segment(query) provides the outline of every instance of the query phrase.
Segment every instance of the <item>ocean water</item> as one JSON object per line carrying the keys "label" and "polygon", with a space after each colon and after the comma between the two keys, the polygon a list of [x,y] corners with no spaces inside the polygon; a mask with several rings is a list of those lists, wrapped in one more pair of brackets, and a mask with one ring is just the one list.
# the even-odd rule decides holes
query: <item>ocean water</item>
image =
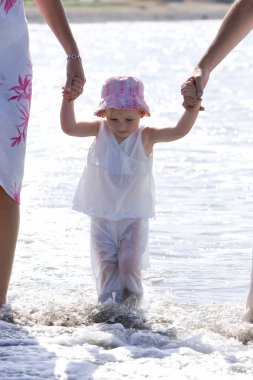
{"label": "ocean water", "polygon": [[[64,135],[60,129],[59,118],[61,91],[65,77],[65,56],[46,25],[31,24],[29,28],[34,69],[33,100],[28,139],[26,167],[21,210],[21,225],[14,268],[9,293],[10,311],[6,311],[5,321],[0,321],[0,380],[33,380],[46,379],[75,380],[168,379],[197,380],[201,379],[246,380],[253,378],[253,325],[242,321],[251,275],[253,216],[253,152],[252,148],[253,94],[253,35],[248,36],[220,65],[212,75],[202,100],[206,110],[201,113],[192,132],[180,141],[156,145],[154,152],[154,173],[156,184],[156,218],[150,221],[150,268],[143,273],[145,296],[142,304],[137,307],[108,305],[98,313],[95,288],[90,269],[89,252],[89,221],[87,216],[72,211],[71,207],[73,195],[84,165],[91,138],[80,139]],[[106,77],[119,74],[129,74],[139,76],[145,84],[146,98],[153,116],[142,121],[149,125],[174,125],[183,111],[180,85],[187,77],[217,31],[220,20],[203,21],[75,24],[72,29],[80,47],[87,79],[84,93],[76,103],[77,119],[91,119],[99,101],[101,85]]]}

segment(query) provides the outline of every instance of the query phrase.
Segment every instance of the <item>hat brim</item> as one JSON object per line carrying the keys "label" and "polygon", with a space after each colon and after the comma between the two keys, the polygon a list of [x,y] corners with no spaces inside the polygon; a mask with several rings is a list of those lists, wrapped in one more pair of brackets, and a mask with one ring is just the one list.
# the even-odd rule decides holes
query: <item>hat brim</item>
{"label": "hat brim", "polygon": [[142,97],[142,100],[138,97],[124,97],[124,98],[108,96],[109,97],[102,98],[99,105],[97,110],[93,114],[99,117],[105,117],[105,111],[108,109],[138,109],[144,113],[143,117],[144,116],[150,116],[150,111],[148,106]]}

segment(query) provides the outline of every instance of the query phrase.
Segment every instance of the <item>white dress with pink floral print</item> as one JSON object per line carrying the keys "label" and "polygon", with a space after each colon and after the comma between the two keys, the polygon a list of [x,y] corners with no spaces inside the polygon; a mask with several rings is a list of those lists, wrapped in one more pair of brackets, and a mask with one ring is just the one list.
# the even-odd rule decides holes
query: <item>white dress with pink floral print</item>
{"label": "white dress with pink floral print", "polygon": [[20,195],[24,171],[24,164],[26,148],[26,143],[27,131],[30,109],[32,89],[32,68],[29,51],[29,40],[27,24],[24,12],[24,0],[0,0],[0,184],[11,197],[18,203],[20,202]]}

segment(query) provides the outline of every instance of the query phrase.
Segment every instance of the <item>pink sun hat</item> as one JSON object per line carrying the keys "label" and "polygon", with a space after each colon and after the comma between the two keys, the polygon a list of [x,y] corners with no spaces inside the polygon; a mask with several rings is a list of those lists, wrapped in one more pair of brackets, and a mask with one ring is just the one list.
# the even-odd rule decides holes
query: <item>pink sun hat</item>
{"label": "pink sun hat", "polygon": [[117,109],[138,109],[144,112],[144,116],[150,116],[150,112],[149,108],[144,99],[144,86],[141,80],[135,77],[127,76],[118,76],[116,77],[112,77],[106,80],[102,88],[101,95],[101,99],[98,108],[94,113],[96,116],[103,117],[105,116],[105,110],[110,108]]}

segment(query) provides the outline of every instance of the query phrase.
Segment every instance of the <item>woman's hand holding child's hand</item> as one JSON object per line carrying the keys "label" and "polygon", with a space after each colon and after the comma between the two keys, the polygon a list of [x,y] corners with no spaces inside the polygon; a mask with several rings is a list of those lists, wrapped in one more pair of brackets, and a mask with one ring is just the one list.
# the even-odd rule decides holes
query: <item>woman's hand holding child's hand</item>
{"label": "woman's hand holding child's hand", "polygon": [[71,91],[67,91],[66,88],[67,87],[62,87],[62,93],[63,97],[69,99],[67,100],[72,101],[76,99],[83,91],[83,82],[78,77],[74,77],[72,82]]}
{"label": "woman's hand holding child's hand", "polygon": [[[196,87],[194,81],[194,79],[190,79],[188,80],[182,84],[181,89],[181,93],[184,97],[184,99],[183,106],[189,111],[194,111],[197,109],[204,110],[204,109],[201,105],[202,98],[196,96]],[[187,102],[187,107],[185,103],[185,102]]]}

